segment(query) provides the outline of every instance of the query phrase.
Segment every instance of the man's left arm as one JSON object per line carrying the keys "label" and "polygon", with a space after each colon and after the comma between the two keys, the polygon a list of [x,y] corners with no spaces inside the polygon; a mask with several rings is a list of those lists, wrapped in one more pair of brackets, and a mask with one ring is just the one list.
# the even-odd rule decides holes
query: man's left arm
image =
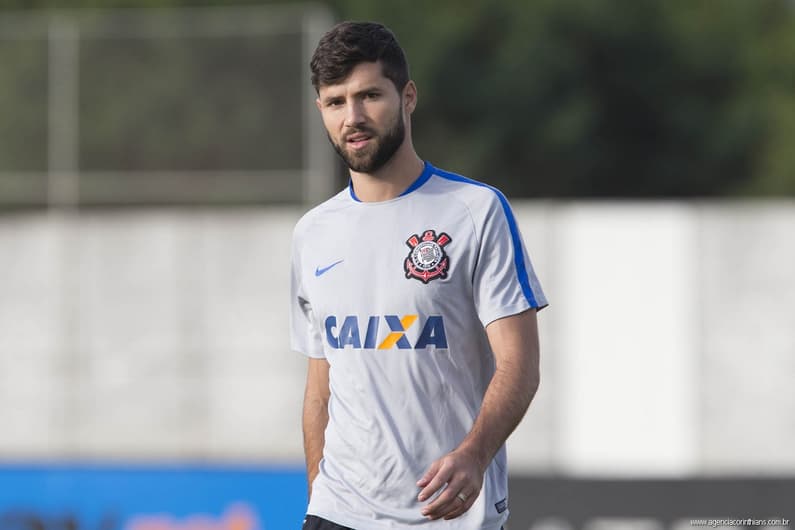
{"label": "man's left arm", "polygon": [[416,485],[422,488],[417,499],[425,501],[446,484],[445,490],[422,510],[422,514],[432,519],[452,519],[466,512],[476,500],[482,486],[485,472],[497,452],[522,419],[539,386],[539,345],[536,309],[530,309],[521,313],[493,321],[485,329],[495,357],[495,373],[486,390],[480,411],[470,432],[457,448],[433,463]]}

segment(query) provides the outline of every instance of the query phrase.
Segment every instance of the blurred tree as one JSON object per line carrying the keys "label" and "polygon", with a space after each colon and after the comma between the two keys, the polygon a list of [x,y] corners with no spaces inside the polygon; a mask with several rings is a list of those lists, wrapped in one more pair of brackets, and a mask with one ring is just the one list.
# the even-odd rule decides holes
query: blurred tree
{"label": "blurred tree", "polygon": [[0,39],[0,112],[0,168],[17,171],[43,171],[47,165],[47,44],[33,39],[15,40]]}
{"label": "blurred tree", "polygon": [[[379,20],[393,29],[407,52],[420,93],[420,105],[414,117],[416,143],[421,155],[444,167],[491,182],[515,196],[540,197],[600,196],[605,197],[698,196],[795,194],[795,150],[789,146],[795,131],[795,7],[790,0],[724,0],[718,4],[685,0],[535,0],[453,1],[385,3],[366,0],[327,0],[340,19]],[[2,7],[152,6],[223,5],[223,0],[3,0]],[[255,0],[242,0],[238,4],[262,3]]]}
{"label": "blurred tree", "polygon": [[703,196],[740,192],[791,193],[795,190],[795,157],[786,140],[795,132],[792,74],[795,70],[793,4],[784,0],[726,0],[719,5],[686,1],[542,0],[530,3],[516,0],[476,3],[438,2],[399,9],[363,0],[334,0],[342,18],[379,20],[393,28],[407,50],[420,91],[420,106],[415,116],[415,134],[420,152],[441,165],[494,183],[513,196]]}
{"label": "blurred tree", "polygon": [[302,120],[284,120],[284,115],[301,116],[303,95],[296,92],[296,84],[301,78],[301,34],[294,30],[272,35],[256,35],[179,38],[152,37],[145,39],[115,38],[83,39],[81,58],[81,122],[87,125],[80,130],[80,168],[90,170],[232,170],[285,169],[302,167]]}

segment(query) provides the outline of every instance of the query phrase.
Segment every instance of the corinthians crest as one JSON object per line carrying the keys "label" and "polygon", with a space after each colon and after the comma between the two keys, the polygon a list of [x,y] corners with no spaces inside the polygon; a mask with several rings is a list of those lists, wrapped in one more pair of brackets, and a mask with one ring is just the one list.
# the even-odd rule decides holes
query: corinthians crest
{"label": "corinthians crest", "polygon": [[405,242],[411,249],[404,263],[404,270],[407,278],[415,278],[426,284],[437,278],[446,278],[449,267],[449,258],[443,249],[452,239],[445,233],[440,233],[438,238],[434,230],[425,230],[421,238],[415,233]]}

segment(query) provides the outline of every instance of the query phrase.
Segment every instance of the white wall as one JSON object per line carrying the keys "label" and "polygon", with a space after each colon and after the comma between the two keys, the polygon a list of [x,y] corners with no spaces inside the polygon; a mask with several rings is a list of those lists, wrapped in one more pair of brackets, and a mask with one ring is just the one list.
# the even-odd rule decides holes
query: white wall
{"label": "white wall", "polygon": [[[0,459],[101,458],[204,458],[301,463],[300,411],[305,360],[287,348],[288,255],[291,230],[301,211],[285,208],[261,210],[177,211],[159,210],[89,213],[73,218],[54,215],[24,214],[0,216]],[[782,474],[795,472],[795,324],[795,203],[516,203],[516,214],[538,273],[552,305],[541,313],[543,383],[534,405],[508,444],[512,470],[594,475]]]}

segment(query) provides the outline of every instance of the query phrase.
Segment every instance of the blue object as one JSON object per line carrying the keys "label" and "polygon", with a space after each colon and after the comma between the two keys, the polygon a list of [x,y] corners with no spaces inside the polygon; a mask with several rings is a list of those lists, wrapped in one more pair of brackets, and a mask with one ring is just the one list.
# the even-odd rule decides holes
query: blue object
{"label": "blue object", "polygon": [[163,464],[159,465],[39,464],[34,465],[0,464],[0,530],[281,530],[300,529],[307,505],[305,470],[294,468]]}

